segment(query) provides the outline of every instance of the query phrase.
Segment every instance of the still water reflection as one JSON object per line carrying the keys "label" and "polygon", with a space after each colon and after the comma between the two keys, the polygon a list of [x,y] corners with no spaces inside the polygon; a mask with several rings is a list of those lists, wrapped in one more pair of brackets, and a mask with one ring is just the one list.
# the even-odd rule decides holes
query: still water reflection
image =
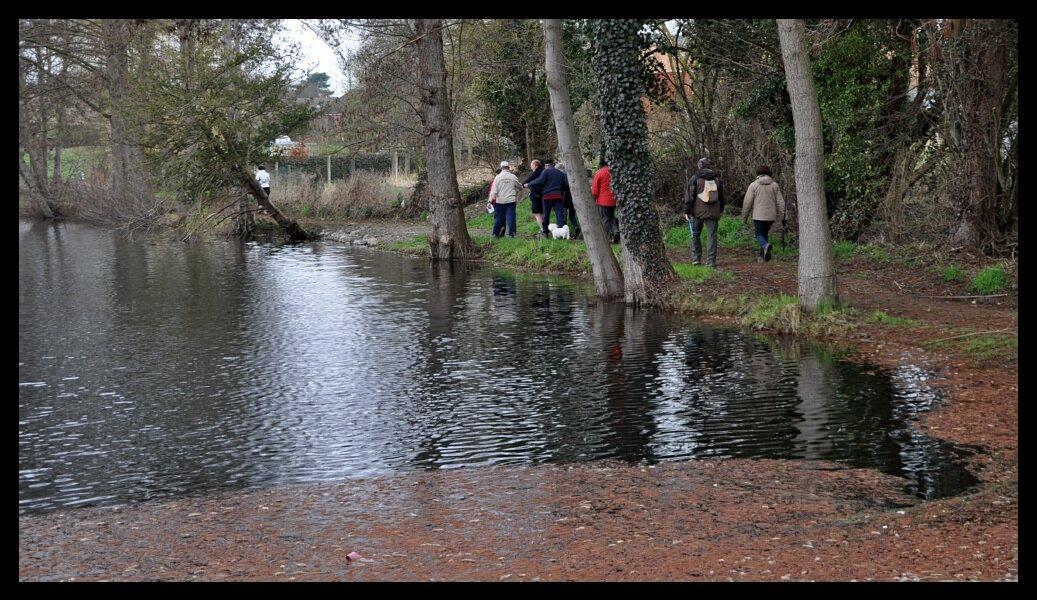
{"label": "still water reflection", "polygon": [[386,253],[318,243],[294,246],[222,241],[190,245],[156,240],[142,241],[80,225],[19,224],[19,512],[143,500],[225,489],[338,479],[418,469],[618,458],[636,462],[711,457],[827,458],[903,476],[911,493],[930,498],[954,493],[975,482],[955,461],[964,451],[916,433],[908,422],[939,399],[922,371],[908,366],[893,371],[836,360],[820,349],[675,320],[665,315],[596,302],[581,288],[560,280],[518,276],[484,267],[441,264]]}

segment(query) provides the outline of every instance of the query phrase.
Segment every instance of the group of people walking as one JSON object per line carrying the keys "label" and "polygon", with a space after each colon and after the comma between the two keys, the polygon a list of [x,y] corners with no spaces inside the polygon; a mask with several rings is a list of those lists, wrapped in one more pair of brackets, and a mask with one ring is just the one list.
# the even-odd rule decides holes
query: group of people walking
{"label": "group of people walking", "polygon": [[[552,161],[532,160],[530,166],[533,172],[521,183],[507,160],[501,162],[500,169],[491,185],[489,198],[495,214],[493,236],[516,235],[516,205],[528,188],[534,218],[540,226],[542,235],[547,236],[552,211],[558,228],[574,222],[575,237],[579,237],[579,223],[574,210],[567,172]],[[715,268],[717,255],[717,227],[726,203],[724,186],[707,157],[697,160],[696,169],[685,188],[682,210],[690,228],[693,265],[703,264],[701,236],[703,229],[708,233],[706,264]],[[772,246],[768,240],[768,234],[775,221],[785,221],[785,199],[768,165],[761,165],[757,170],[755,179],[748,187],[743,200],[741,217],[746,224],[752,218],[754,225],[754,235],[759,245],[758,261],[764,262],[772,259]],[[616,211],[616,198],[611,187],[611,172],[606,161],[601,160],[602,167],[592,176],[591,190],[608,239],[613,243],[619,243],[620,232]]]}
{"label": "group of people walking", "polygon": [[[531,161],[530,166],[533,172],[521,183],[508,161],[502,161],[498,173],[491,184],[489,198],[494,215],[493,235],[499,237],[516,235],[516,207],[525,190],[529,190],[532,215],[540,227],[541,235],[549,236],[550,215],[554,214],[556,227],[562,228],[571,224],[572,238],[581,238],[581,228],[573,203],[568,174],[562,166],[549,159]],[[611,188],[611,177],[607,164],[602,160],[602,167],[591,177],[591,191],[597,205],[608,238],[614,243],[619,243],[619,227],[616,215],[616,200]],[[590,178],[590,169],[586,173]]]}

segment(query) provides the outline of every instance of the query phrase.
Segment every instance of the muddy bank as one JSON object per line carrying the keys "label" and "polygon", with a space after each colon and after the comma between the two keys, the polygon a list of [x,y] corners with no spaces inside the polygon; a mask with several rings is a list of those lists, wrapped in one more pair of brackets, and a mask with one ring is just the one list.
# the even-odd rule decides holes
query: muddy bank
{"label": "muddy bank", "polygon": [[[21,518],[19,522],[19,577],[23,580],[473,580],[496,581],[567,580],[796,581],[851,580],[1000,580],[1017,578],[1016,516],[1006,498],[993,494],[921,504],[900,492],[900,480],[869,470],[845,469],[831,463],[779,461],[707,460],[644,466],[605,463],[564,466],[496,467],[436,472],[189,499],[124,508],[88,509]],[[362,558],[350,563],[346,554],[356,551]]]}
{"label": "muddy bank", "polygon": [[317,232],[320,239],[353,245],[370,246],[376,246],[411,240],[418,235],[427,235],[429,226],[424,222],[398,221],[363,221],[365,222],[310,225]]}

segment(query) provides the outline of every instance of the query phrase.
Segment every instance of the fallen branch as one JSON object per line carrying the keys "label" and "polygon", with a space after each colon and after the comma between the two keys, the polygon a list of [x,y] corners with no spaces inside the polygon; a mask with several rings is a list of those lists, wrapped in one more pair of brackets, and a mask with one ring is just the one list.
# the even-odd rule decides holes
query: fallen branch
{"label": "fallen branch", "polygon": [[1005,329],[982,332],[976,332],[934,340],[922,343],[921,345],[924,346],[941,342],[946,341],[979,335],[1001,333],[1011,330],[1013,328],[1005,328]]}
{"label": "fallen branch", "polygon": [[232,206],[239,201],[236,198],[234,201],[220,209],[220,210],[208,216],[191,231],[181,239],[182,242],[186,241],[189,237],[199,230],[205,223],[214,217],[220,215],[224,211]]}
{"label": "fallen branch", "polygon": [[1005,294],[981,295],[946,296],[916,295],[921,298],[944,299],[973,299],[992,298],[1009,296],[1006,292]]}
{"label": "fallen branch", "polygon": [[253,209],[249,209],[235,213],[229,214],[225,216],[217,222],[213,224],[213,229],[221,223],[229,218],[235,217],[255,212],[261,212],[265,210],[262,208],[257,208]]}
{"label": "fallen branch", "polygon": [[898,288],[902,291],[904,290],[903,286],[898,282],[895,280],[893,280],[894,284],[896,284]]}

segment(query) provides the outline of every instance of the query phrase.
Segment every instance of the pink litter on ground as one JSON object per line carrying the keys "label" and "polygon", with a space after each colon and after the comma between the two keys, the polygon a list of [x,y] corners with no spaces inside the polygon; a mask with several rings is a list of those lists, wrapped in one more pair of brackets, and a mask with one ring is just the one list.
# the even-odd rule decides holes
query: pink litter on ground
{"label": "pink litter on ground", "polygon": [[354,551],[347,554],[347,561],[350,562],[354,561],[360,558],[360,554]]}

